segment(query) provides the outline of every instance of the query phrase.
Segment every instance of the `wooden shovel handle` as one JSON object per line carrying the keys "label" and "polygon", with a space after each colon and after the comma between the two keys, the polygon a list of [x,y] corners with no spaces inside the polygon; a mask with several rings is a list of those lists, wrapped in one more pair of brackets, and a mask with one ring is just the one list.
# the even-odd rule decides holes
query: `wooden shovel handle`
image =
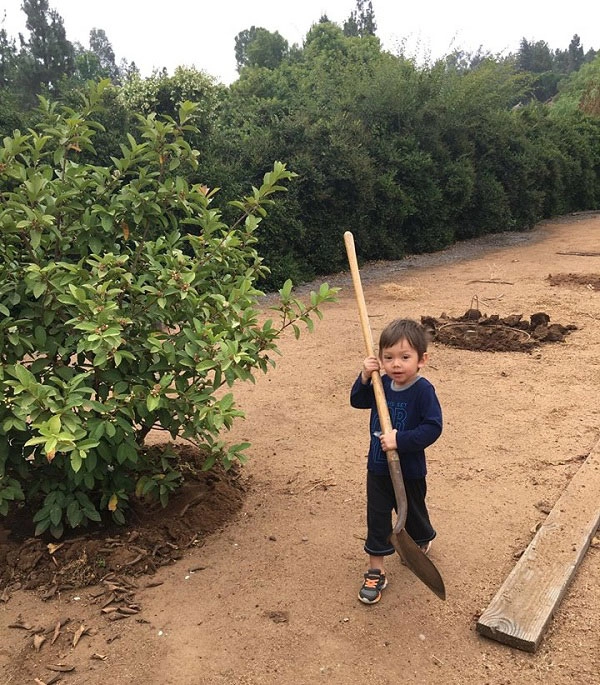
{"label": "wooden shovel handle", "polygon": [[[368,356],[374,356],[374,345],[358,265],[353,235],[350,231],[345,231],[344,240],[357,302],[364,341]],[[404,527],[406,521],[407,507],[406,493],[402,477],[398,452],[394,449],[386,452],[386,456],[398,507],[398,518],[394,527],[394,532]],[[379,371],[373,371],[371,376],[379,419],[384,433],[393,429],[381,377]]]}

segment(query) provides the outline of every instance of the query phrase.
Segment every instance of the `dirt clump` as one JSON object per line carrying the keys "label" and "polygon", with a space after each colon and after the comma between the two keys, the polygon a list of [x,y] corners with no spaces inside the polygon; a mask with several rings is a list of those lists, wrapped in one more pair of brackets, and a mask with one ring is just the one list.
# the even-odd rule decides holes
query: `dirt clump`
{"label": "dirt clump", "polygon": [[499,352],[529,352],[545,343],[564,342],[567,335],[578,328],[574,324],[564,325],[550,322],[550,316],[545,312],[537,312],[524,319],[524,314],[514,314],[502,317],[498,314],[484,315],[478,309],[471,307],[461,316],[453,318],[443,313],[438,317],[422,316],[421,321],[428,331],[433,341],[449,346],[469,350]]}
{"label": "dirt clump", "polygon": [[594,274],[560,273],[556,274],[549,274],[547,278],[548,281],[551,286],[581,286],[592,291],[600,291],[600,274]]}

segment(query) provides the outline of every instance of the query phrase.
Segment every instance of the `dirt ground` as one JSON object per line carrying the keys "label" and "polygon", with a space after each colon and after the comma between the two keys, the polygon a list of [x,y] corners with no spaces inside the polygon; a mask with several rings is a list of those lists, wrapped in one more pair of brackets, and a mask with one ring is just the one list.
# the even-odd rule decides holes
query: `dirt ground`
{"label": "dirt ground", "polygon": [[360,267],[374,338],[392,317],[422,318],[431,331],[430,361],[423,372],[435,385],[444,410],[445,432],[428,451],[430,515],[438,533],[430,556],[445,580],[447,600],[441,601],[395,558],[388,565],[389,585],[378,605],[363,606],[356,597],[364,573],[364,489],[368,414],[349,407],[349,392],[365,354],[351,280],[346,272],[324,280],[341,287],[339,302],[328,306],[314,333],[281,340],[282,356],[273,372],[235,390],[246,417],[226,439],[251,441],[249,464],[227,473],[200,473],[200,456],[189,449],[180,449],[187,484],[166,510],[138,507],[131,528],[77,537],[54,546],[33,538],[20,520],[0,528],[0,685],[32,683],[162,685],[362,684],[367,682],[420,684],[515,685],[541,682],[561,685],[597,682],[600,665],[600,545],[596,536],[534,655],[479,636],[474,626],[542,522],[600,437],[598,394],[600,383],[600,213],[583,213],[542,224],[532,232],[498,235],[464,243],[439,253]]}

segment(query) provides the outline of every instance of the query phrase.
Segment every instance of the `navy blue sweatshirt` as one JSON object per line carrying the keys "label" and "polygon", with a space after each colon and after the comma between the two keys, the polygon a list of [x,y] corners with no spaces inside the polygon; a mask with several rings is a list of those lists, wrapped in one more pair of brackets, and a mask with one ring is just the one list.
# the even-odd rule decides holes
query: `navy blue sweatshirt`
{"label": "navy blue sweatshirt", "polygon": [[[420,376],[409,386],[399,390],[393,388],[391,380],[387,375],[383,375],[382,380],[392,425],[397,431],[397,445],[403,477],[407,479],[424,478],[427,472],[425,454],[425,448],[434,443],[442,432],[442,414],[441,407],[433,386],[428,380]],[[360,374],[351,390],[350,403],[353,408],[371,409],[370,424],[371,436],[367,467],[369,471],[378,474],[389,474],[385,452],[381,448],[380,439],[372,434],[382,430],[377,411],[374,390],[371,382],[363,386]]]}

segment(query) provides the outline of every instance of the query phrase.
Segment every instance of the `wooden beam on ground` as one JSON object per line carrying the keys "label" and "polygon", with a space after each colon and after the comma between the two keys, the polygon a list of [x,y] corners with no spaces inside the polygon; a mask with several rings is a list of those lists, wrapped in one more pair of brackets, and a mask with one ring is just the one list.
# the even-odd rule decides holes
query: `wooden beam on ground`
{"label": "wooden beam on ground", "polygon": [[477,622],[477,630],[480,634],[511,646],[530,652],[536,651],[549,622],[560,603],[586,552],[592,538],[600,523],[600,441],[598,441],[563,493],[504,583]]}

